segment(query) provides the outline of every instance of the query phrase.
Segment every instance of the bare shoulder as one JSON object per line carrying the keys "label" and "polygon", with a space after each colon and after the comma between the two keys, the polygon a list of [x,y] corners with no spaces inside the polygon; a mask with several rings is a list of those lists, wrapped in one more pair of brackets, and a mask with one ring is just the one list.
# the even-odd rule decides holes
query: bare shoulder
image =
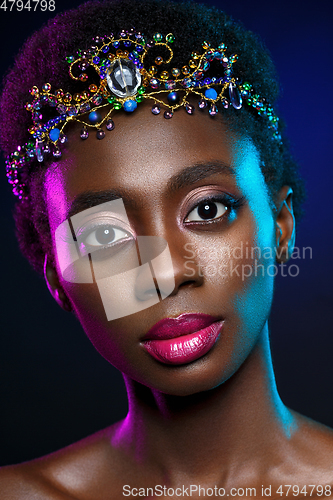
{"label": "bare shoulder", "polygon": [[[303,450],[311,449],[312,455],[320,461],[325,460],[329,458],[333,459],[333,430],[325,425],[315,421],[296,412],[293,412],[297,426],[298,431],[295,434]],[[332,469],[332,460],[330,463]]]}
{"label": "bare shoulder", "polygon": [[295,430],[290,443],[288,462],[292,468],[298,471],[297,476],[305,481],[314,483],[331,485],[333,490],[333,430],[330,428],[307,417],[301,415],[296,412],[292,412],[295,419]]}
{"label": "bare shoulder", "polygon": [[110,444],[111,438],[115,431],[117,424],[101,431],[61,450],[36,460],[17,465],[0,468],[0,482],[1,500],[58,500],[83,500],[98,499],[109,500],[105,493],[114,490],[119,480],[119,470],[122,460],[115,447]]}

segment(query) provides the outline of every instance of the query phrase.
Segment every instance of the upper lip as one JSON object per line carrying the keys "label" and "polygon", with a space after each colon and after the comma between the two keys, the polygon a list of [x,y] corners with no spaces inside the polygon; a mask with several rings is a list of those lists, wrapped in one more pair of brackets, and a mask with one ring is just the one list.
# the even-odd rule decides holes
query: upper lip
{"label": "upper lip", "polygon": [[196,332],[208,327],[213,323],[220,319],[210,315],[199,313],[184,313],[175,318],[165,318],[157,322],[147,333],[142,340],[157,340],[170,339]]}

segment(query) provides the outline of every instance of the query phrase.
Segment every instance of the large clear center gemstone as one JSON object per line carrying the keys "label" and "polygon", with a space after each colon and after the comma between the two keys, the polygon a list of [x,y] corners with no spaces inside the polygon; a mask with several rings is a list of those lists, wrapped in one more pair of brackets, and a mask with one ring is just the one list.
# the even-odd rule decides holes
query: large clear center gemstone
{"label": "large clear center gemstone", "polygon": [[119,97],[124,98],[134,96],[137,92],[138,87],[141,85],[141,75],[138,69],[133,62],[128,59],[122,59],[116,59],[110,66],[107,73],[107,81],[110,91]]}

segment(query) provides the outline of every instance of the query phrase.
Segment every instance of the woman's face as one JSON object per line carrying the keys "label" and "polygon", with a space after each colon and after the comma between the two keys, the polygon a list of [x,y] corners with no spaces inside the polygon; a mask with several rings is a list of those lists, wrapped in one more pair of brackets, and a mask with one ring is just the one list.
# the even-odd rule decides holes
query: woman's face
{"label": "woman's face", "polygon": [[[169,394],[186,395],[213,388],[227,380],[240,366],[256,345],[269,314],[273,290],[272,266],[275,258],[269,250],[275,246],[275,223],[257,152],[250,140],[238,137],[224,126],[220,119],[198,111],[192,117],[182,110],[176,111],[171,121],[151,114],[149,105],[143,105],[133,114],[118,113],[115,118],[116,128],[99,141],[92,131],[87,141],[80,140],[78,129],[70,133],[67,149],[60,161],[52,165],[46,176],[47,204],[53,240],[57,228],[74,212],[79,213],[84,226],[101,216],[104,233],[107,214],[98,215],[98,208],[88,211],[92,205],[97,206],[115,198],[119,199],[127,218],[126,226],[117,233],[118,259],[126,258],[126,244],[138,237],[155,237],[167,242],[173,265],[160,271],[174,278],[174,290],[161,300],[150,302],[152,296],[149,283],[140,278],[142,310],[109,320],[107,316],[105,301],[113,302],[133,292],[133,283],[126,288],[120,279],[113,280],[103,306],[100,290],[96,283],[73,283],[65,280],[58,266],[57,271],[60,282],[91,342],[104,357],[127,376],[145,385]],[[165,318],[175,318],[184,313],[202,313],[224,322],[220,335],[207,352],[193,361],[176,364],[160,362],[145,349],[144,337],[157,322]],[[87,249],[101,241],[94,226],[82,244]],[[155,270],[157,284],[167,278]],[[109,273],[115,276],[117,269]]]}

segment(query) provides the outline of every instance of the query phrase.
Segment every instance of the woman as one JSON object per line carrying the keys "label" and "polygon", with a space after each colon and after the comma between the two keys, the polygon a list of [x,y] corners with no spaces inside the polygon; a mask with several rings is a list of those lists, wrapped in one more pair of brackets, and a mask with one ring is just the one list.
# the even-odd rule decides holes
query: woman
{"label": "woman", "polygon": [[[9,178],[21,200],[17,205],[16,218],[22,250],[37,270],[43,271],[51,294],[62,309],[73,310],[96,349],[123,374],[129,398],[129,412],[125,420],[44,459],[1,470],[1,488],[7,498],[121,498],[125,496],[200,496],[244,496],[247,488],[253,497],[331,496],[333,452],[331,430],[287,409],[277,394],[270,353],[267,322],[271,306],[275,264],[288,261],[295,243],[295,223],[303,196],[302,185],[281,133],[281,127],[272,106],[278,91],[270,58],[254,37],[220,13],[195,5],[148,2],[88,3],[53,22],[32,39],[8,79],[2,101],[2,148],[15,153],[8,161]],[[27,142],[26,128],[30,126],[32,113],[34,146],[16,149]],[[29,87],[33,93],[26,110],[22,109]],[[23,172],[17,175],[16,159],[20,159]],[[15,124],[8,119],[14,113],[20,116]],[[199,83],[187,86],[186,78]],[[187,16],[192,25],[183,26]]]}

